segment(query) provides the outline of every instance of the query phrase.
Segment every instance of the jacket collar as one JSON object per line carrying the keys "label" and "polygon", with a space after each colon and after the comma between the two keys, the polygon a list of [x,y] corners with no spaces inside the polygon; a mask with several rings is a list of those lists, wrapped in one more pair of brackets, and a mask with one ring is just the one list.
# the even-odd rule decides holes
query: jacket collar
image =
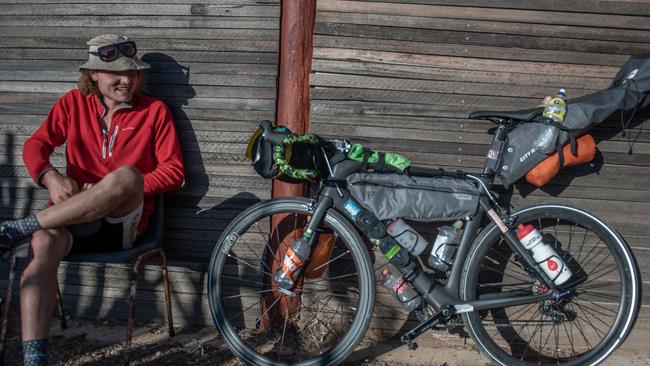
{"label": "jacket collar", "polygon": [[[97,94],[93,94],[93,97],[98,108],[99,116],[100,118],[104,118],[108,112],[108,108],[101,97]],[[137,96],[134,95],[133,99],[131,103],[122,103],[118,108],[118,110],[123,109],[129,109],[134,107],[137,103]]]}

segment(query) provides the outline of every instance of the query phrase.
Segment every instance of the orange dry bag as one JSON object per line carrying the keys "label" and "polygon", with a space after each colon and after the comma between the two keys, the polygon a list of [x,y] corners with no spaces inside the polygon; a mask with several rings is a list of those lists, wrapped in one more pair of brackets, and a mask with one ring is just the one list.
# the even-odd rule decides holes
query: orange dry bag
{"label": "orange dry bag", "polygon": [[[592,161],[596,153],[596,143],[591,135],[586,134],[576,139],[577,155],[573,155],[569,144],[563,145],[564,167],[569,167]],[[558,153],[556,152],[537,165],[527,173],[525,177],[527,181],[536,186],[541,187],[548,183],[560,170],[560,158]]]}

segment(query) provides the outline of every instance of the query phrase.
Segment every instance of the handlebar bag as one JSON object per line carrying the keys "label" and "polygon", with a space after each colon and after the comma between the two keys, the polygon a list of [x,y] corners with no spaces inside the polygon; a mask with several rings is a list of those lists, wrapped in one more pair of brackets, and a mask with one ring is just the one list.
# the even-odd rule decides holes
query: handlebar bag
{"label": "handlebar bag", "polygon": [[479,191],[475,184],[470,181],[456,178],[444,177],[425,177],[391,173],[356,173],[346,177],[348,189],[354,198],[366,208],[382,220],[396,218],[401,218],[418,221],[446,221],[474,216],[477,212],[479,204]]}
{"label": "handlebar bag", "polygon": [[[280,171],[273,161],[273,150],[275,146],[281,145],[287,136],[293,136],[292,132],[287,128],[283,126],[273,124],[269,121],[262,121],[259,126],[249,139],[246,154],[247,158],[251,160],[254,170],[262,177],[276,179],[291,183],[300,183],[301,179],[296,179],[280,174]],[[320,149],[320,145],[309,144],[305,143],[294,143],[285,147],[284,156],[290,166],[295,169],[314,169],[320,172],[324,172],[326,168]]]}

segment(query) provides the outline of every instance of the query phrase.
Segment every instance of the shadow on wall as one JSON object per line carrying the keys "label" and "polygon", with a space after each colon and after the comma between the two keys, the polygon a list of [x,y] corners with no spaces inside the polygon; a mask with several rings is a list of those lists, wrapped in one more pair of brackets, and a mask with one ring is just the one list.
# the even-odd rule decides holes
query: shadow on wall
{"label": "shadow on wall", "polygon": [[180,64],[173,58],[163,53],[155,52],[144,54],[141,59],[151,65],[151,69],[145,71],[147,93],[164,101],[172,111],[178,135],[181,142],[184,158],[186,173],[186,185],[183,189],[187,193],[184,197],[184,204],[196,208],[207,192],[209,184],[209,179],[206,173],[197,138],[190,120],[183,108],[189,104],[189,100],[196,96],[196,92],[190,84],[190,68]]}
{"label": "shadow on wall", "polygon": [[3,148],[0,152],[0,156],[3,157],[0,167],[0,220],[26,217],[34,208],[34,200],[35,188],[30,185],[24,188],[19,187],[18,175],[16,167],[13,162],[16,161],[14,152],[15,148],[14,134],[8,133],[3,136],[4,141]]}

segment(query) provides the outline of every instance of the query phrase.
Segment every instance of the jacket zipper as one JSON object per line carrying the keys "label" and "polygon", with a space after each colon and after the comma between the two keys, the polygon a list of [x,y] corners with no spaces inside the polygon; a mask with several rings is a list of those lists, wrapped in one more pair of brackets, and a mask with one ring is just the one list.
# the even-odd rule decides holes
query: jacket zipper
{"label": "jacket zipper", "polygon": [[117,134],[119,130],[119,125],[116,125],[110,138],[110,141],[108,138],[108,131],[103,129],[102,130],[102,159],[105,160],[107,156],[107,150],[108,152],[108,157],[112,157],[112,154],[113,148]]}
{"label": "jacket zipper", "polygon": [[112,153],[114,144],[117,134],[119,130],[119,125],[116,125],[115,127],[109,143],[109,157],[112,157]]}
{"label": "jacket zipper", "polygon": [[107,141],[107,130],[103,128],[101,129],[102,139],[102,150],[101,157],[102,155],[102,160],[106,159],[107,145],[106,147]]}

